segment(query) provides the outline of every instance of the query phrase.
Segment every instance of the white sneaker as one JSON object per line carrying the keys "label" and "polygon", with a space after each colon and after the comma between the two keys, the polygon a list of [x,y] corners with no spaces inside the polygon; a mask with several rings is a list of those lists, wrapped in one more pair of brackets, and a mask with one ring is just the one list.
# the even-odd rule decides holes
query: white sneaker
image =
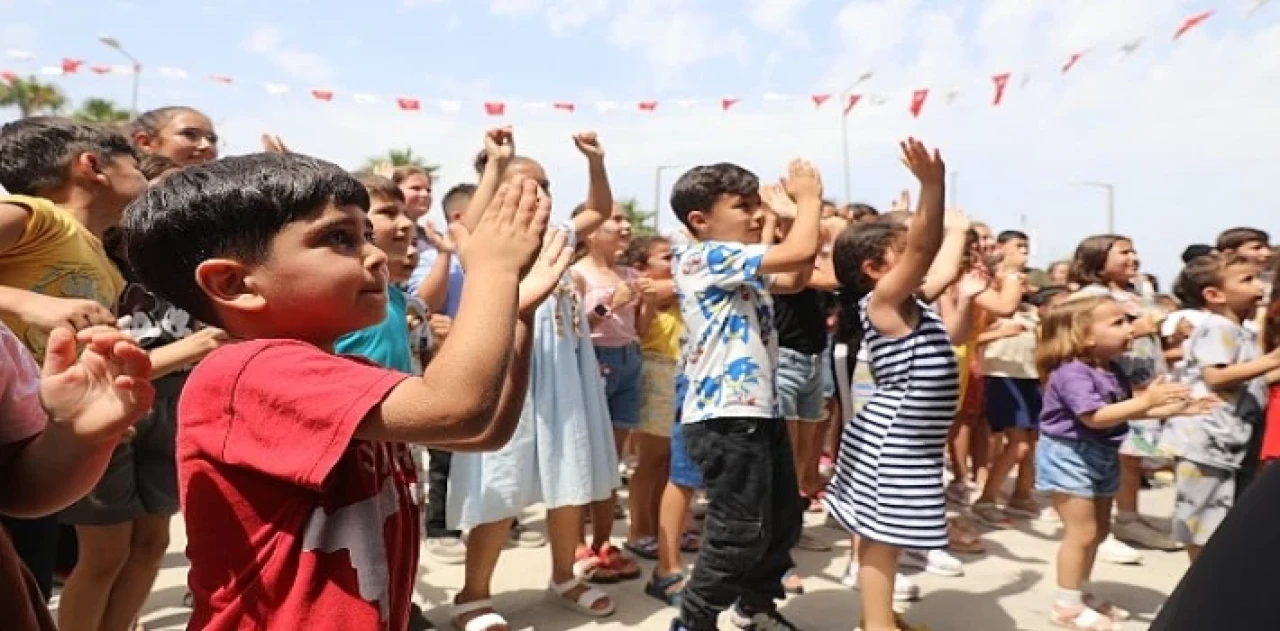
{"label": "white sneaker", "polygon": [[[895,576],[893,600],[897,602],[910,602],[920,598],[920,588],[910,578],[899,573]],[[858,580],[858,564],[850,563],[841,581],[843,585],[853,589],[859,589]]]}
{"label": "white sneaker", "polygon": [[908,550],[901,552],[899,564],[904,568],[922,570],[936,575],[950,577],[959,577],[964,575],[963,564],[960,560],[944,550]]}
{"label": "white sneaker", "polygon": [[1099,546],[1098,551],[1098,557],[1104,561],[1115,564],[1130,565],[1140,564],[1142,560],[1142,556],[1138,551],[1117,539],[1110,534]]}
{"label": "white sneaker", "polygon": [[1172,539],[1168,534],[1157,529],[1142,519],[1138,518],[1124,521],[1118,519],[1113,522],[1112,533],[1117,539],[1151,549],[1167,551],[1174,551],[1182,549],[1182,545]]}
{"label": "white sneaker", "polygon": [[1041,510],[1037,521],[1043,524],[1050,525],[1062,525],[1062,521],[1056,510],[1048,505],[1041,509]]}

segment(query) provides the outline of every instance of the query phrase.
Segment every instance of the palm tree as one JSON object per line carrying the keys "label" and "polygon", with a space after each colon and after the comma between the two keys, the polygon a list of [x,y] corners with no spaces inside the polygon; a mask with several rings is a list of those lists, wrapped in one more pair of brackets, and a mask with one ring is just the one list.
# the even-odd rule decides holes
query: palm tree
{"label": "palm tree", "polygon": [[440,165],[429,164],[423,156],[414,153],[413,148],[407,147],[403,149],[390,149],[385,154],[368,158],[361,170],[375,172],[388,168],[407,167],[415,167],[423,170],[433,177]]}
{"label": "palm tree", "polygon": [[77,120],[84,122],[109,124],[127,122],[132,117],[130,112],[120,108],[111,100],[100,98],[90,98],[85,101],[79,109],[71,116]]}
{"label": "palm tree", "polygon": [[46,84],[42,83],[34,77],[26,78],[15,78],[8,84],[0,83],[0,108],[7,107],[17,107],[22,118],[48,112],[55,113],[59,112],[66,104],[66,98],[58,87],[52,84]]}
{"label": "palm tree", "polygon": [[616,202],[620,208],[621,208],[632,228],[632,232],[637,235],[652,235],[656,233],[656,229],[652,222],[657,213],[652,211],[640,210],[636,198],[630,198]]}

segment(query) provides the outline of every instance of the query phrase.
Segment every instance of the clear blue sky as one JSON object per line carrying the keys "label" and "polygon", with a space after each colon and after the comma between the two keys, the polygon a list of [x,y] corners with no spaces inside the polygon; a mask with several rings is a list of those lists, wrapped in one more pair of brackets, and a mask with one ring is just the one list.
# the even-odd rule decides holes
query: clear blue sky
{"label": "clear blue sky", "polygon": [[[655,166],[737,161],[772,179],[794,155],[807,156],[822,167],[830,197],[844,199],[839,116],[835,100],[816,110],[808,95],[839,91],[866,71],[875,75],[858,90],[868,97],[848,117],[853,198],[882,206],[912,182],[895,158],[895,140],[911,133],[941,147],[958,177],[958,204],[998,229],[1025,226],[1035,235],[1038,262],[1068,254],[1080,237],[1103,231],[1103,194],[1069,182],[1100,179],[1117,186],[1117,231],[1134,236],[1146,267],[1167,280],[1176,271],[1181,247],[1239,223],[1275,229],[1274,147],[1280,144],[1280,3],[1246,16],[1246,3],[1178,0],[1075,0],[1071,2],[899,0],[854,1],[760,0],[374,0],[362,3],[287,0],[163,3],[156,1],[0,0],[0,50],[30,51],[30,62],[0,56],[0,68],[30,73],[69,57],[114,65],[125,61],[96,38],[109,33],[144,63],[140,107],[190,104],[208,112],[226,138],[225,154],[253,151],[261,131],[279,133],[293,147],[351,167],[389,147],[410,146],[443,166],[442,188],[471,177],[467,166],[484,128],[501,121],[482,115],[481,101],[508,100],[519,149],[545,163],[555,184],[559,213],[568,212],[585,190],[585,172],[568,138],[575,129],[596,129],[606,145],[617,194],[653,206]],[[87,74],[54,79],[75,99],[101,95],[128,104],[130,78]],[[1183,17],[1212,8],[1217,14],[1177,43],[1169,40]],[[1014,72],[1005,104],[991,108],[992,73]],[[919,120],[906,113],[911,90],[928,87],[932,93]],[[423,99],[423,113],[399,113],[392,104],[397,95]],[[575,101],[574,114],[519,105],[530,102]],[[333,103],[317,103],[307,95],[312,87],[336,91]],[[1059,72],[1070,52],[1090,51],[1069,74]],[[643,98],[661,101],[654,114],[636,114],[634,104]],[[1116,60],[1120,45],[1145,37],[1132,57]],[[353,92],[378,94],[382,103],[368,106],[353,101]],[[744,99],[730,114],[718,110],[722,96]],[[189,71],[185,80],[160,76],[161,65]],[[205,79],[210,73],[233,76],[235,84],[221,87]],[[268,96],[263,82],[290,86],[286,95]],[[461,113],[442,112],[440,99],[462,102]],[[661,197],[679,172],[664,172]],[[701,99],[685,109],[676,101]]]}

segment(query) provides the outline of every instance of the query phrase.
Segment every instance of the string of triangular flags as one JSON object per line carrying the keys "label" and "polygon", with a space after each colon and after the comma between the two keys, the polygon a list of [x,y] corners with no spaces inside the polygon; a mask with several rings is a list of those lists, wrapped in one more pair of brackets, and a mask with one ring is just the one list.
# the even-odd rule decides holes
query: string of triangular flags
{"label": "string of triangular flags", "polygon": [[[480,102],[482,114],[492,117],[504,117],[517,108],[528,110],[547,110],[571,114],[591,105],[600,113],[629,111],[654,114],[666,102],[658,100],[596,100],[586,104],[573,101],[516,101],[490,100]],[[846,116],[859,105],[884,106],[891,100],[887,96],[858,90],[875,75],[867,71],[860,75],[848,91],[838,94],[823,92],[802,96],[774,93],[766,93],[762,99],[767,102],[794,102],[806,100],[818,111],[835,99]],[[464,110],[464,101],[445,99],[426,99],[410,96],[388,96],[364,92],[351,92],[346,96],[359,105],[375,105],[389,101],[399,110],[405,112],[421,112],[432,103],[443,113],[456,114]],[[75,58],[63,58],[59,64],[40,66],[37,73],[44,76],[99,75],[131,75],[142,71],[141,65],[120,65],[98,64]],[[695,98],[675,99],[669,102],[683,110],[712,105],[725,112],[731,112],[745,100],[738,97],[725,97],[717,99]],[[1014,73],[1005,71],[990,76],[991,106],[999,106],[1005,99]],[[1172,41],[1178,40],[1214,15],[1215,10],[1207,10],[1187,16],[1173,31]],[[907,111],[914,117],[919,117],[935,90],[920,88],[912,91]],[[317,102],[332,103],[339,97],[337,90],[310,87],[302,92]],[[1095,51],[1084,49],[1070,54],[1058,70],[1064,76]],[[283,83],[257,82],[268,95],[280,97],[294,92],[294,87]],[[1123,60],[1136,52],[1147,38],[1140,37],[1119,44],[1117,60]],[[186,79],[192,76],[187,70],[171,66],[160,66],[157,73],[169,79]],[[207,74],[204,78],[220,87],[238,84],[237,78],[223,74]],[[4,55],[15,61],[31,62],[35,55],[25,50],[7,50]],[[0,82],[10,84],[21,75],[17,70],[0,69]],[[1245,16],[1251,16],[1271,0],[1251,0]],[[942,93],[945,103],[950,104],[958,98],[961,90],[954,88]],[[1030,80],[1030,72],[1021,75],[1020,87],[1025,87]]]}

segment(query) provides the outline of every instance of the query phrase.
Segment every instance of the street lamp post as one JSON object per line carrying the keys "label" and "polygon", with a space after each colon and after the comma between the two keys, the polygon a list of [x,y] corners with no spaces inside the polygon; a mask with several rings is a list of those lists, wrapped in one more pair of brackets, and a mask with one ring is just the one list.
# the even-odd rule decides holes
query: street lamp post
{"label": "street lamp post", "polygon": [[840,101],[838,105],[840,111],[841,123],[842,157],[844,193],[846,205],[852,202],[851,183],[850,151],[849,146],[847,116],[849,111],[848,100],[856,88],[872,76],[868,73],[861,76],[845,88],[840,94]]}
{"label": "street lamp post", "polygon": [[1096,181],[1080,181],[1074,183],[1078,185],[1101,189],[1105,192],[1106,198],[1106,230],[1108,234],[1115,234],[1115,187],[1113,183]]}
{"label": "street lamp post", "polygon": [[683,165],[660,165],[655,168],[654,191],[654,227],[655,231],[660,233],[661,199],[661,185],[663,172],[680,168]]}
{"label": "street lamp post", "polygon": [[139,113],[138,107],[140,74],[142,69],[141,63],[125,49],[119,40],[112,36],[108,35],[100,35],[98,39],[103,44],[119,52],[131,62],[133,70],[132,83],[131,114],[136,118]]}

